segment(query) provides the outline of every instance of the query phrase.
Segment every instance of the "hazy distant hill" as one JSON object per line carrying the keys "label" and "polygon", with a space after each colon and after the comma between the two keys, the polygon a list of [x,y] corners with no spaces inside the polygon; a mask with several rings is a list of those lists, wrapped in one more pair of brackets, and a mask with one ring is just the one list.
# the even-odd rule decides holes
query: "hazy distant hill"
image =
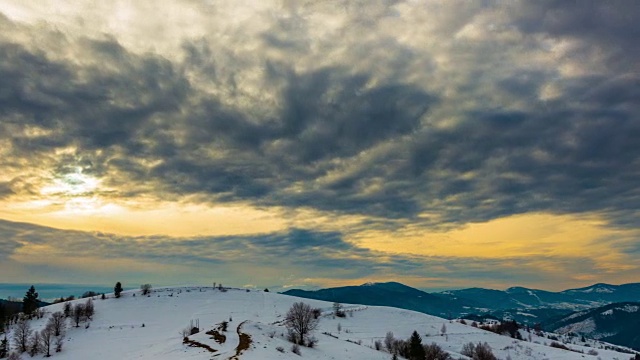
{"label": "hazy distant hill", "polygon": [[630,301],[640,301],[640,283],[619,285],[597,284],[587,287],[556,292],[520,287],[513,287],[506,290],[498,290],[479,288],[471,288],[433,293],[429,293],[395,282],[387,283],[371,283],[358,286],[350,286],[308,291],[294,289],[284,292],[284,294],[326,301],[375,305],[390,306],[422,312],[428,314],[445,317],[470,317],[508,319],[529,325],[546,322],[553,318],[560,318],[575,311],[588,309],[612,303]]}
{"label": "hazy distant hill", "polygon": [[559,309],[565,308],[575,310],[597,306],[615,302],[634,301],[640,301],[640,283],[619,285],[597,284],[588,287],[555,292],[519,287],[513,287],[504,291],[476,288],[448,291],[439,294],[450,295],[462,300],[474,301],[481,304],[481,306],[491,310],[521,309],[547,307]]}
{"label": "hazy distant hill", "polygon": [[470,300],[459,300],[447,295],[439,294],[432,294],[395,282],[371,283],[358,286],[351,286],[331,288],[313,291],[294,289],[283,292],[283,294],[294,296],[333,302],[370,305],[388,306],[417,311],[428,314],[446,317],[451,316],[455,317],[459,314],[468,312],[471,307],[475,308],[477,304]]}
{"label": "hazy distant hill", "polygon": [[593,309],[575,312],[563,317],[550,320],[544,324],[544,328],[550,331],[561,333],[576,333],[584,336],[630,347],[640,350],[640,302],[625,302],[623,303],[615,303]]}

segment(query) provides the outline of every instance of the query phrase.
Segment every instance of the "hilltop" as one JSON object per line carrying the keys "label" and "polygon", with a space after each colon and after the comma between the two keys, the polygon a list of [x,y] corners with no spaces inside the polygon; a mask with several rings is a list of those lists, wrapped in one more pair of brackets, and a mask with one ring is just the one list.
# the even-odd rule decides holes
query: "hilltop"
{"label": "hilltop", "polygon": [[[383,340],[387,332],[391,331],[397,339],[407,339],[415,329],[421,335],[423,344],[436,343],[456,359],[468,359],[459,353],[465,343],[487,342],[499,359],[584,359],[590,350],[597,352],[601,359],[630,359],[632,355],[600,348],[608,345],[593,341],[582,343],[565,336],[558,337],[558,342],[566,342],[573,351],[550,347],[550,334],[521,331],[524,340],[518,340],[457,322],[417,312],[395,308],[344,304],[345,318],[335,317],[332,312],[333,303],[300,298],[274,293],[241,289],[217,289],[201,287],[176,287],[156,289],[148,296],[141,295],[140,291],[124,291],[122,297],[117,299],[110,293],[105,300],[94,297],[95,315],[91,321],[67,329],[67,338],[60,353],[54,353],[52,358],[74,360],[87,359],[104,360],[117,358],[134,359],[231,359],[238,360],[301,359],[291,351],[292,344],[287,341],[283,317],[294,302],[302,301],[321,311],[319,327],[314,334],[318,341],[315,348],[301,347],[301,357],[309,359],[391,359],[390,353],[375,350],[375,342]],[[63,310],[64,303],[43,307],[45,318],[30,321],[33,329],[42,329],[50,313]],[[199,332],[189,337],[188,343],[183,343],[183,329],[197,325]],[[228,321],[228,330],[223,332],[220,325]],[[82,299],[72,301],[71,305],[87,301]],[[443,324],[447,331],[442,334]]]}

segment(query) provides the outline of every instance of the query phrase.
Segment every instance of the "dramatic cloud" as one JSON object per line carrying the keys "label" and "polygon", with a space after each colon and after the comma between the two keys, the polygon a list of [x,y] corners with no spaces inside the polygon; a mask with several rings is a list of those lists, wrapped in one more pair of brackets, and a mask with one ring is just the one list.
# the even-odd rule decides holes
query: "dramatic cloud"
{"label": "dramatic cloud", "polygon": [[[36,7],[11,1],[0,7],[0,199],[6,206],[0,217],[22,221],[37,212],[71,219],[121,208],[150,210],[168,202],[209,207],[232,206],[269,212],[289,223],[255,231],[256,235],[197,237],[179,241],[169,237],[110,241],[97,235],[80,242],[87,256],[95,244],[115,259],[143,241],[146,247],[145,260],[154,261],[173,248],[172,258],[187,263],[226,261],[237,256],[254,256],[266,264],[282,255],[295,254],[288,266],[308,265],[317,269],[330,269],[322,277],[363,278],[380,272],[424,277],[425,264],[456,264],[454,259],[414,257],[400,240],[408,234],[442,232],[519,215],[549,214],[560,217],[598,217],[611,232],[635,230],[640,224],[640,144],[640,54],[635,44],[640,34],[640,8],[634,0],[584,4],[559,1],[470,2],[466,1],[303,1],[225,2],[184,0],[168,4],[115,2],[58,6],[55,2]],[[407,254],[384,261],[386,254],[361,247],[365,232],[372,229],[398,234],[397,243]],[[626,236],[616,246],[637,251],[639,239]],[[18,252],[21,242],[9,242],[6,247]],[[213,255],[224,249],[230,251],[225,259]],[[530,267],[551,266],[535,259]],[[55,240],[44,237],[41,245]]]}
{"label": "dramatic cloud", "polygon": [[[108,279],[126,271],[128,278],[164,283],[189,277],[192,281],[210,281],[211,273],[228,282],[261,284],[270,286],[292,284],[304,287],[330,283],[339,284],[352,281],[405,278],[423,286],[449,287],[453,284],[463,284],[467,281],[476,281],[497,286],[505,286],[520,281],[536,284],[543,284],[553,280],[561,282],[557,285],[569,284],[572,277],[590,275],[598,265],[591,259],[549,254],[517,257],[509,256],[494,258],[472,257],[403,255],[370,250],[345,241],[340,233],[295,229],[279,232],[242,236],[212,236],[185,238],[174,238],[162,236],[129,237],[112,234],[61,230],[28,224],[0,221],[0,237],[2,241],[4,259],[0,269],[9,272],[16,267],[34,270],[48,268],[47,273],[38,276],[39,281],[64,281],[70,270],[87,266],[90,272],[101,272],[100,276]],[[28,281],[29,277],[21,275],[18,281]],[[541,265],[545,265],[546,271],[536,271]]]}

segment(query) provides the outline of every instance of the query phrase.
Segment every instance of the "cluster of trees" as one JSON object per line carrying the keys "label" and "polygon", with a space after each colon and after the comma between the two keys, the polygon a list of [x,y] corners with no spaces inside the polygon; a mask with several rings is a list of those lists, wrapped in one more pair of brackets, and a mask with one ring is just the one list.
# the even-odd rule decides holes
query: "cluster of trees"
{"label": "cluster of trees", "polygon": [[481,329],[493,332],[497,334],[504,335],[508,335],[514,338],[519,340],[523,340],[522,336],[518,330],[522,327],[514,320],[509,321],[504,321],[497,324],[492,324],[484,325],[480,326]]}
{"label": "cluster of trees", "polygon": [[[395,338],[392,332],[387,333],[384,340],[384,348],[393,355],[392,359],[397,359],[401,357],[411,360],[452,360],[453,358],[445,351],[435,343],[429,344],[423,344],[420,336],[415,330],[408,340],[404,340]],[[382,350],[382,344],[378,341],[375,346],[377,350]]]}
{"label": "cluster of trees", "polygon": [[[36,331],[31,328],[30,320],[36,317],[41,318],[46,315],[39,307],[41,303],[38,299],[38,294],[32,285],[26,293],[22,303],[22,313],[9,317],[4,306],[0,308],[0,315],[1,323],[0,332],[4,332],[4,337],[0,341],[0,358],[19,359],[21,354],[26,353],[33,357],[38,354],[42,354],[48,358],[54,352],[61,352],[64,341],[67,319],[78,328],[81,322],[91,320],[95,313],[95,308],[91,297],[84,303],[77,303],[65,302],[63,310],[52,313],[47,320],[46,324],[42,330]],[[9,329],[5,329],[5,325],[12,325],[11,338],[8,337]]]}
{"label": "cluster of trees", "polygon": [[462,346],[461,354],[469,357],[475,360],[497,360],[492,351],[490,347],[487,343],[482,343],[478,342],[477,344],[470,342]]}
{"label": "cluster of trees", "polygon": [[13,332],[13,347],[16,352],[9,354],[11,346],[6,335],[0,347],[0,358],[7,356],[16,358],[22,353],[27,353],[32,357],[38,354],[43,354],[47,357],[51,356],[52,351],[60,352],[64,343],[65,329],[65,320],[64,315],[60,312],[55,312],[49,318],[44,328],[40,331],[35,331],[31,328],[28,316],[22,316],[15,326]]}

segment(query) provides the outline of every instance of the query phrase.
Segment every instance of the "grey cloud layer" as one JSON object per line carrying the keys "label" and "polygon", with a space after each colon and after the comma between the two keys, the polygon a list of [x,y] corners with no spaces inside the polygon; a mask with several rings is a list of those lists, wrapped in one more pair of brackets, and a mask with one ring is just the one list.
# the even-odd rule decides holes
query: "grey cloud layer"
{"label": "grey cloud layer", "polygon": [[[511,258],[497,259],[430,257],[391,255],[362,248],[345,241],[340,233],[293,229],[287,231],[246,236],[174,238],[160,236],[138,237],[119,236],[111,234],[61,230],[21,223],[17,223],[0,220],[0,244],[4,250],[2,254],[5,267],[13,256],[32,246],[39,247],[45,245],[50,249],[46,257],[64,259],[65,264],[68,258],[133,260],[126,268],[132,274],[148,271],[144,264],[156,264],[157,270],[147,274],[155,278],[147,280],[164,283],[161,266],[168,265],[188,266],[192,271],[206,267],[208,274],[214,274],[236,283],[243,281],[241,272],[235,273],[231,269],[251,269],[251,280],[269,284],[275,281],[268,272],[261,274],[261,269],[275,269],[301,283],[306,279],[318,279],[327,278],[356,280],[364,278],[393,278],[408,277],[429,278],[434,286],[447,286],[446,282],[461,279],[475,279],[481,281],[503,280],[507,283],[516,281],[539,282],[558,276],[557,270],[547,273],[536,269],[538,258]],[[594,271],[590,260],[559,257],[543,258],[554,263],[562,269],[571,272],[587,273]],[[49,264],[50,271],[63,274],[56,281],[76,276],[75,271],[65,273],[56,268],[61,265]],[[39,262],[30,259],[26,266],[42,266]],[[116,267],[104,271],[117,272],[122,270]],[[197,279],[200,274],[193,274]]]}
{"label": "grey cloud layer", "polygon": [[[519,2],[509,5],[430,7],[431,19],[420,5],[401,2],[366,2],[346,12],[337,3],[301,6],[280,17],[261,17],[266,24],[258,37],[245,40],[239,28],[228,33],[255,46],[251,52],[231,46],[215,35],[184,39],[180,57],[134,52],[114,38],[74,38],[46,30],[76,55],[68,59],[50,49],[40,49],[29,26],[0,19],[8,34],[0,39],[0,140],[12,145],[0,163],[15,177],[0,184],[0,198],[37,191],[24,186],[27,168],[40,167],[59,175],[80,167],[116,190],[103,196],[134,196],[143,194],[166,198],[194,195],[201,201],[246,201],[258,205],[293,207],[304,206],[329,211],[410,219],[426,212],[434,217],[420,220],[428,225],[457,224],[534,211],[562,213],[600,212],[616,225],[637,226],[640,192],[637,185],[640,167],[640,78],[637,67],[638,53],[632,45],[640,27],[630,18],[639,11],[636,2],[615,1],[593,8],[599,16],[567,2]],[[343,37],[327,39],[318,35],[311,14],[342,17]],[[575,45],[574,51],[555,54],[553,48],[565,40]],[[562,69],[582,66],[594,70],[565,76]],[[426,34],[424,47],[405,41]],[[75,148],[71,154],[54,156],[54,149]],[[540,94],[550,87],[554,96],[542,99]],[[416,18],[409,18],[405,8],[415,7]],[[402,26],[414,20],[415,33]],[[30,129],[42,130],[42,135],[26,135]],[[388,26],[399,18],[398,30]],[[474,30],[465,38],[465,27]],[[501,26],[482,28],[490,22]]]}

